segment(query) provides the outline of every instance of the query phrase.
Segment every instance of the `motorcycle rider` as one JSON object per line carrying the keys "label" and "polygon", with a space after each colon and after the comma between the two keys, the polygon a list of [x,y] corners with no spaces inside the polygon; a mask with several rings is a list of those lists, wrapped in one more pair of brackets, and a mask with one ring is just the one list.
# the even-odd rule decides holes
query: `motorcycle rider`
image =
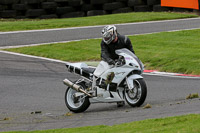
{"label": "motorcycle rider", "polygon": [[131,52],[135,53],[132,47],[132,46],[131,42],[129,38],[123,35],[121,35],[117,32],[117,28],[113,25],[107,25],[109,26],[105,26],[102,30],[102,34],[101,32],[102,37],[101,46],[101,58],[110,65],[114,65],[115,64],[115,60],[118,59],[118,55],[115,52],[115,50],[125,48],[129,49]]}
{"label": "motorcycle rider", "polygon": [[[129,49],[129,50],[135,54],[134,50],[133,50],[131,42],[129,38],[123,35],[121,35],[117,32],[117,28],[113,25],[107,25],[109,26],[105,26],[102,30],[102,34],[101,32],[102,37],[101,46],[101,59],[106,62],[110,65],[115,65],[115,60],[117,60],[119,58],[117,54],[116,55],[115,50],[125,48]],[[117,106],[120,107],[124,106],[125,104],[125,102],[117,102]],[[98,67],[97,68],[98,70]]]}

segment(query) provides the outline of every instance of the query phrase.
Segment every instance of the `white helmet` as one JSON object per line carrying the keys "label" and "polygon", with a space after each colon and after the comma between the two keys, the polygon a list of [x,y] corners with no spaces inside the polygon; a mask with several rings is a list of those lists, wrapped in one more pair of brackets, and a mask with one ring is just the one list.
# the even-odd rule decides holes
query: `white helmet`
{"label": "white helmet", "polygon": [[107,25],[109,26],[105,26],[102,30],[102,34],[101,32],[103,40],[106,44],[110,44],[117,36],[117,30],[115,26],[113,25]]}

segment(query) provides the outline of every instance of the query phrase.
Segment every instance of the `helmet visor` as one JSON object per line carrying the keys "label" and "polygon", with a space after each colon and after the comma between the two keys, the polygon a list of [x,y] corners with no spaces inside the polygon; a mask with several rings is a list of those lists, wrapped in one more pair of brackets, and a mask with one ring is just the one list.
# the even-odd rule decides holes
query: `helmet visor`
{"label": "helmet visor", "polygon": [[111,35],[110,37],[104,37],[104,40],[107,41],[111,39]]}
{"label": "helmet visor", "polygon": [[109,32],[108,34],[104,35],[103,39],[105,43],[109,44],[112,40],[112,36]]}

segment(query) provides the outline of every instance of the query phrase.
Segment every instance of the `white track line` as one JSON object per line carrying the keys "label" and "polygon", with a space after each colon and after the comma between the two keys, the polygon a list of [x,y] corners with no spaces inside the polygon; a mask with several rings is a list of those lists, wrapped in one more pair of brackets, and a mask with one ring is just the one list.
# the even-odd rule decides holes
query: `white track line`
{"label": "white track line", "polygon": [[59,63],[64,63],[65,64],[70,62],[67,62],[59,60],[49,58],[37,56],[29,55],[18,53],[13,52],[5,51],[0,50],[0,53],[2,53],[14,55],[26,57],[32,58],[45,60]]}
{"label": "white track line", "polygon": [[29,44],[25,45],[11,46],[6,46],[0,47],[0,49],[5,49],[14,48],[27,47],[35,46],[46,45],[60,43],[66,43],[74,41],[89,40],[87,39],[79,39],[81,40],[77,40],[63,41],[53,42],[43,43]]}

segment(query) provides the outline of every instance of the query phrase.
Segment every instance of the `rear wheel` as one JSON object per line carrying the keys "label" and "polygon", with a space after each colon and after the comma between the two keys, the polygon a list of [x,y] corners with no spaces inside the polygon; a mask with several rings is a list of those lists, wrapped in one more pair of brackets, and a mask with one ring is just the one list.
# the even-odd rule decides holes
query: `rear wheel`
{"label": "rear wheel", "polygon": [[125,98],[127,102],[130,106],[134,107],[138,106],[137,107],[141,106],[144,102],[146,98],[147,93],[147,89],[146,84],[144,80],[145,79],[135,79],[137,80],[133,80],[134,88],[130,89],[127,88],[125,91]]}
{"label": "rear wheel", "polygon": [[[75,97],[75,93],[77,93],[77,91],[69,87],[68,87],[65,94],[65,101],[66,105],[70,111],[77,113],[83,112],[90,106],[89,97],[85,95],[80,95],[82,96]],[[84,91],[86,88],[85,84],[82,82],[77,84],[80,86],[81,86],[81,87]]]}

